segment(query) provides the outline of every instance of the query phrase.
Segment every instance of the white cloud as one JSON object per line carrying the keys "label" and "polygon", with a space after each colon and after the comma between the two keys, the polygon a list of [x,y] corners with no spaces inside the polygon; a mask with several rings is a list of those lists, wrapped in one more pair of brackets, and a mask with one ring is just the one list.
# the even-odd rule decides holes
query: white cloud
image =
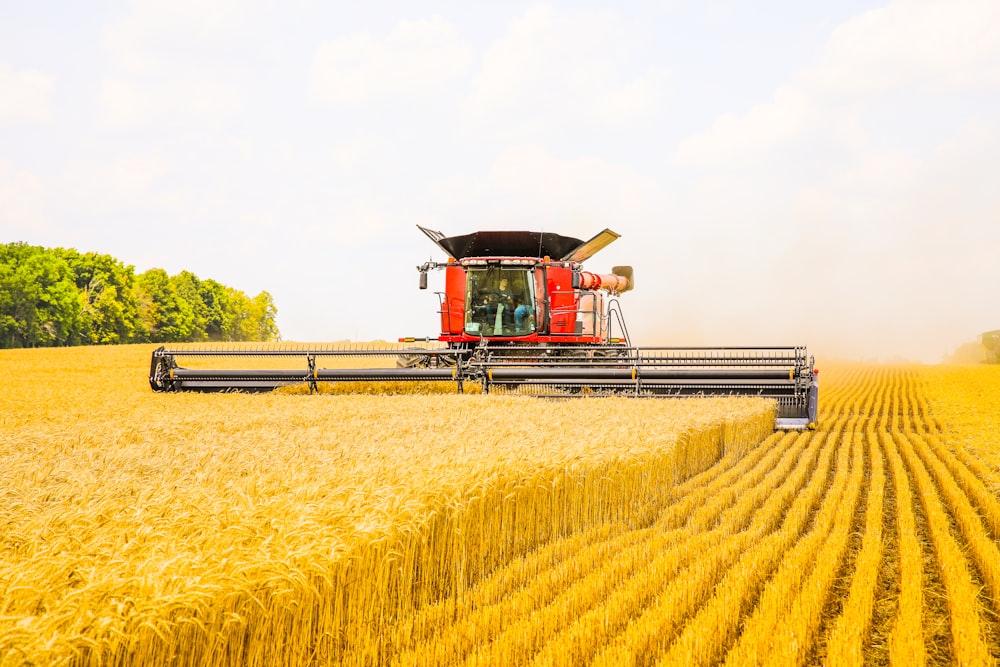
{"label": "white cloud", "polygon": [[951,2],[936,2],[928,0],[897,0],[884,7],[867,12],[841,25],[833,32],[818,63],[804,75],[807,84],[826,94],[849,95],[891,91],[907,87],[933,92],[978,89],[984,87],[995,89],[1000,82],[1000,44],[996,28],[1000,23],[1000,4],[992,0],[958,0]]}
{"label": "white cloud", "polygon": [[225,60],[216,55],[239,17],[240,4],[232,0],[216,0],[205,2],[194,0],[134,0],[129,14],[103,29],[103,45],[112,57],[113,71],[102,82],[98,100],[102,121],[112,125],[129,125],[144,124],[175,116],[201,120],[217,120],[228,117],[241,108],[242,91],[218,69]]}
{"label": "white cloud", "polygon": [[382,142],[372,136],[363,136],[354,141],[336,146],[332,150],[331,156],[335,165],[344,170],[354,170],[371,160],[374,153],[382,146]]}
{"label": "white cloud", "polygon": [[801,137],[806,130],[814,128],[818,113],[809,97],[797,88],[786,86],[777,91],[771,103],[756,106],[744,115],[727,114],[718,118],[707,132],[684,139],[679,144],[675,153],[675,161],[682,166],[717,167],[750,167],[776,148]]}
{"label": "white cloud", "polygon": [[476,79],[474,93],[468,105],[473,108],[489,108],[500,105],[507,105],[519,99],[529,81],[525,81],[525,74],[531,79],[542,78],[546,75],[539,69],[544,56],[546,38],[555,32],[555,12],[550,6],[536,6],[527,10],[523,16],[512,21],[506,35],[491,46],[484,59],[482,71]]}
{"label": "white cloud", "polygon": [[575,219],[581,216],[608,219],[619,217],[645,200],[655,186],[652,180],[623,165],[611,164],[593,155],[574,159],[560,159],[551,156],[539,146],[514,146],[499,155],[490,173],[490,182],[502,193],[521,194],[531,199],[533,204],[545,203],[544,208],[553,213],[560,211],[563,218]]}
{"label": "white cloud", "polygon": [[30,70],[16,71],[6,63],[0,63],[0,122],[0,126],[28,122],[42,122],[50,120],[52,114],[50,101],[53,85],[53,77],[45,72]]}
{"label": "white cloud", "polygon": [[322,44],[317,50],[312,67],[312,91],[321,99],[331,105],[363,104],[377,98],[434,88],[465,73],[471,62],[472,52],[453,26],[437,16],[428,20],[402,21],[384,38],[376,38],[365,31]]}
{"label": "white cloud", "polygon": [[23,240],[34,240],[37,234],[47,226],[44,208],[45,191],[40,178],[35,174],[26,170],[16,169],[8,162],[0,159],[0,235],[8,241]]}
{"label": "white cloud", "polygon": [[112,53],[117,69],[125,74],[141,76],[171,73],[175,70],[174,60],[195,42],[213,39],[234,24],[240,5],[236,0],[133,0],[131,13],[104,29],[103,40],[105,47]]}
{"label": "white cloud", "polygon": [[69,165],[65,176],[66,182],[65,191],[73,209],[84,216],[101,217],[130,208],[145,208],[161,206],[165,203],[167,195],[155,187],[158,180],[170,170],[171,162],[166,158],[158,155],[122,154],[109,163],[93,160],[78,160]]}
{"label": "white cloud", "polygon": [[241,103],[240,89],[209,78],[191,77],[159,83],[151,83],[119,78],[106,79],[101,86],[99,104],[104,122],[113,125],[135,125],[177,116],[213,121],[224,119],[239,110]]}
{"label": "white cloud", "polygon": [[[815,141],[821,136],[855,152],[871,148],[860,127],[867,107],[878,101],[891,100],[894,93],[904,91],[910,95],[932,95],[948,92],[1000,89],[1000,40],[996,40],[994,26],[1000,24],[1000,4],[989,0],[963,0],[949,4],[925,0],[897,0],[887,6],[863,14],[840,25],[833,32],[817,62],[803,69],[793,80],[779,87],[771,102],[755,106],[743,114],[722,114],[706,132],[687,138],[678,145],[674,158],[682,166],[741,168],[757,166],[790,143]],[[907,117],[921,117],[913,110],[901,107],[900,112]],[[912,97],[904,105],[914,104]]]}
{"label": "white cloud", "polygon": [[253,158],[256,154],[256,150],[255,143],[250,138],[243,137],[232,140],[232,146],[236,149],[243,160],[248,160]]}
{"label": "white cloud", "polygon": [[614,224],[636,224],[648,218],[658,191],[655,180],[625,165],[612,163],[592,155],[570,159],[554,157],[539,145],[521,144],[502,150],[497,156],[488,173],[482,176],[461,176],[439,185],[434,191],[443,208],[451,208],[455,219],[476,219],[476,228],[532,228],[574,235],[584,234]]}
{"label": "white cloud", "polygon": [[309,231],[311,241],[320,244],[324,242],[341,244],[348,243],[358,244],[376,239],[392,227],[400,224],[382,203],[370,200],[355,199],[355,200],[331,203],[328,218],[311,226]]}
{"label": "white cloud", "polygon": [[612,126],[624,126],[633,121],[651,114],[655,109],[660,100],[662,93],[662,79],[666,77],[648,75],[625,84],[618,88],[607,91],[596,99],[593,108],[594,119]]}
{"label": "white cloud", "polygon": [[536,135],[568,123],[607,125],[618,127],[650,117],[662,99],[666,70],[645,65],[641,58],[633,59],[635,48],[633,36],[615,13],[604,10],[557,10],[548,5],[535,5],[511,23],[506,34],[495,42],[486,53],[472,92],[463,105],[467,120],[478,129],[498,126],[515,135],[515,139],[538,139]]}

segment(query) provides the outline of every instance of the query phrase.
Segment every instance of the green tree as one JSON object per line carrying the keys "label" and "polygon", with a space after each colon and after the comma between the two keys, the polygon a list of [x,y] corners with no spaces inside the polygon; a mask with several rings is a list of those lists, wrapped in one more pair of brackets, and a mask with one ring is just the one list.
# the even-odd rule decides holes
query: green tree
{"label": "green tree", "polygon": [[139,329],[139,310],[134,288],[134,267],[127,266],[110,255],[94,253],[80,253],[73,249],[58,251],[73,270],[76,285],[80,293],[81,310],[80,321],[80,337],[82,342],[93,344],[123,343],[135,340]]}
{"label": "green tree", "polygon": [[201,295],[201,282],[196,275],[189,271],[184,270],[180,273],[169,278],[170,283],[178,297],[190,305],[193,316],[193,327],[190,334],[184,339],[190,341],[204,341],[208,338],[206,329],[209,310]]}
{"label": "green tree", "polygon": [[190,303],[178,294],[165,269],[153,268],[139,275],[136,280],[138,289],[137,299],[139,303],[140,318],[145,336],[150,342],[187,341],[194,331],[196,325],[194,311]]}
{"label": "green tree", "polygon": [[252,299],[240,290],[226,288],[225,295],[229,316],[226,321],[227,326],[224,332],[224,339],[232,341],[272,341],[281,339],[275,320],[277,311],[270,293],[263,291]]}
{"label": "green tree", "polygon": [[72,271],[67,262],[55,252],[18,242],[0,246],[0,343],[4,347],[30,347],[75,344],[78,340],[80,302]]}
{"label": "green tree", "polygon": [[270,292],[263,291],[251,300],[250,311],[251,333],[252,337],[247,340],[270,341],[279,340],[280,336],[275,320],[277,314],[277,310]]}
{"label": "green tree", "polygon": [[248,333],[252,331],[252,325],[249,321],[251,314],[251,304],[249,299],[243,291],[226,286],[224,299],[226,306],[225,328],[223,330],[223,340],[230,341],[243,341],[251,339]]}
{"label": "green tree", "polygon": [[188,270],[171,277],[162,268],[151,269],[137,276],[133,267],[109,255],[61,248],[51,249],[16,242],[0,245],[0,347],[25,347],[60,345],[148,342],[278,340],[279,333],[275,323],[276,309],[271,295],[265,291],[251,299],[243,292],[210,279],[202,280]]}
{"label": "green tree", "polygon": [[202,302],[205,306],[205,328],[206,336],[209,340],[218,341],[228,340],[225,333],[231,331],[233,316],[227,294],[228,288],[212,279],[207,279],[200,282],[199,291]]}

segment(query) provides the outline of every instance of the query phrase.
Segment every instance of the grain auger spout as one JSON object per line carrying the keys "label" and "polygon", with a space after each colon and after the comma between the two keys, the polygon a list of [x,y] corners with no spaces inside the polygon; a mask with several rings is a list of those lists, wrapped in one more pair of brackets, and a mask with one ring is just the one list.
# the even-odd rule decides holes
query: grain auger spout
{"label": "grain auger spout", "polygon": [[329,345],[210,346],[194,345],[162,347],[153,352],[149,382],[155,391],[267,391],[291,384],[304,384],[314,391],[321,383],[433,381],[454,383],[460,392],[468,382],[479,383],[484,392],[511,392],[563,398],[607,394],[643,397],[754,396],[775,399],[778,407],[776,429],[812,428],[817,423],[818,397],[817,373],[805,347],[703,347],[697,348],[633,347],[616,298],[636,286],[632,266],[614,266],[609,274],[585,271],[581,264],[620,236],[607,228],[587,241],[552,233],[517,231],[483,231],[452,237],[420,226],[420,230],[447,255],[446,261],[428,261],[418,267],[421,289],[427,289],[427,274],[433,270],[444,270],[445,290],[439,295],[440,334],[432,338],[403,338],[398,345],[359,346]]}

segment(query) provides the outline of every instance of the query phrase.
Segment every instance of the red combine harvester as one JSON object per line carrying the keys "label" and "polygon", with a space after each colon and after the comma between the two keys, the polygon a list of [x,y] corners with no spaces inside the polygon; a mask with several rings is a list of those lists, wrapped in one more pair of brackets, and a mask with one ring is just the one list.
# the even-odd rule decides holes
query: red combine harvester
{"label": "red combine harvester", "polygon": [[[453,237],[419,227],[449,258],[444,262],[428,262],[418,267],[421,289],[426,289],[429,270],[445,270],[445,290],[440,296],[441,334],[433,339],[400,339],[414,347],[277,346],[228,348],[197,346],[160,347],[153,352],[149,380],[154,391],[268,391],[281,386],[304,383],[314,390],[319,382],[398,381],[430,380],[455,382],[459,392],[466,381],[480,382],[484,393],[499,391],[558,397],[608,394],[653,397],[741,395],[774,398],[778,404],[777,429],[806,429],[816,425],[818,404],[817,370],[805,347],[636,347],[631,344],[616,297],[634,287],[633,268],[619,265],[606,275],[584,271],[581,264],[620,236],[607,229],[587,241],[556,234],[519,231],[484,231]],[[281,368],[238,369],[203,367],[207,360],[228,358],[282,359]],[[391,367],[344,368],[344,358],[383,358]]]}

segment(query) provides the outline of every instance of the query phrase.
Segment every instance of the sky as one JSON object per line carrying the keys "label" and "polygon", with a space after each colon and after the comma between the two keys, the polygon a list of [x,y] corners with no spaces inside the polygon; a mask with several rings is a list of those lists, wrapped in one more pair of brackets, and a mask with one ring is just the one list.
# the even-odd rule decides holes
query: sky
{"label": "sky", "polygon": [[622,237],[584,265],[595,273],[623,263],[635,267],[636,289],[620,298],[632,341],[644,345],[806,345],[819,359],[913,360],[933,363],[1000,321],[1000,3],[990,0],[646,2],[364,2],[189,0],[62,2],[0,0],[0,240],[112,254],[141,272],[153,267],[192,272],[248,292],[273,294],[282,337],[289,341],[384,340],[437,334],[442,271],[430,274],[430,290],[418,291],[417,264],[446,258],[415,225],[454,235],[501,229],[545,231],[586,239],[609,227]]}

